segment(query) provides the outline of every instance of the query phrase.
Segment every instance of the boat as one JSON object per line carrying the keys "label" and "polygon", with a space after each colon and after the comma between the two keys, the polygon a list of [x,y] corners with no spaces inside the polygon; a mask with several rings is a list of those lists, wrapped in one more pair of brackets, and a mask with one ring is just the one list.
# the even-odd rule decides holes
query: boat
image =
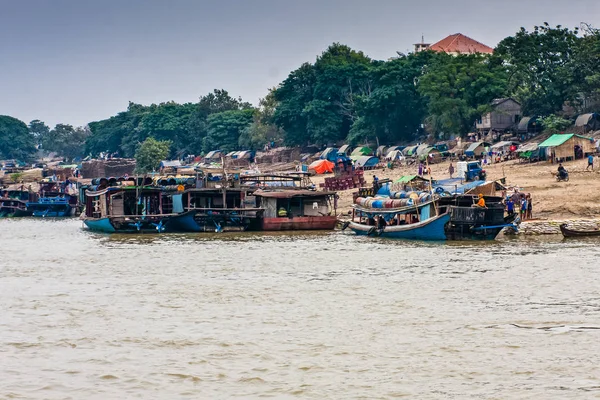
{"label": "boat", "polygon": [[334,230],[337,222],[336,213],[337,205],[336,192],[328,192],[303,189],[265,189],[254,190],[253,195],[256,199],[256,207],[264,209],[259,230],[266,231],[315,230]]}
{"label": "boat", "polygon": [[600,236],[600,230],[575,230],[569,229],[567,228],[568,224],[561,224],[560,227],[561,234],[566,238],[590,237],[596,236]]}
{"label": "boat", "polygon": [[40,188],[39,197],[37,200],[27,201],[27,210],[30,211],[32,216],[37,217],[70,217],[74,215],[77,209],[78,200],[76,195],[70,194],[60,189],[60,182],[52,181],[48,182],[40,182]]}
{"label": "boat", "polygon": [[487,208],[473,207],[479,199],[477,195],[465,194],[467,195],[459,195],[440,197],[438,201],[438,205],[441,213],[449,213],[450,217],[449,223],[446,227],[446,235],[449,240],[494,240],[504,228],[511,228],[517,231],[518,227],[514,222],[518,214],[505,216],[504,205],[501,197],[495,196],[484,196]]}
{"label": "boat", "polygon": [[170,228],[185,232],[218,232],[260,230],[260,224],[264,209],[256,206],[256,199],[244,189],[219,187],[221,188],[193,188],[187,189],[180,193],[169,194],[163,204],[164,209],[181,215],[172,219],[169,223]]}
{"label": "boat", "polygon": [[31,216],[32,212],[27,209],[27,203],[37,198],[36,194],[25,190],[22,187],[20,190],[12,189],[13,190],[8,189],[0,191],[0,218],[5,217],[20,217]]}
{"label": "boat", "polygon": [[117,187],[91,188],[85,191],[85,208],[81,218],[86,226],[91,230],[106,233],[148,233],[179,232],[175,225],[171,226],[172,220],[185,220],[193,217],[193,212],[183,213],[163,213],[163,192],[161,188],[142,186],[115,186]]}
{"label": "boat", "polygon": [[[349,228],[358,235],[363,235],[399,239],[405,239],[435,241],[447,240],[445,227],[450,220],[450,213],[439,213],[436,199],[420,202],[417,198],[396,200],[388,199],[380,199],[358,198],[354,207],[352,220],[343,222],[342,230]],[[385,224],[377,223],[377,219],[385,220]]]}

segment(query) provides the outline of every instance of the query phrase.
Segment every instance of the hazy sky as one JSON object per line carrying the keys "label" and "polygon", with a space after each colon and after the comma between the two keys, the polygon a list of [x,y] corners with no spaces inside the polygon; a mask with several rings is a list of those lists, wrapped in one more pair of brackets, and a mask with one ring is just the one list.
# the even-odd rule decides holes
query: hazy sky
{"label": "hazy sky", "polygon": [[303,62],[311,62],[332,42],[342,42],[377,59],[388,59],[398,51],[407,52],[424,34],[426,42],[435,42],[450,34],[460,32],[493,47],[503,38],[514,33],[522,26],[530,28],[545,21],[575,28],[582,21],[600,24],[600,1],[506,0],[496,2],[477,0],[305,0],[301,1],[271,0],[0,0],[0,115],[10,115],[27,122],[38,117],[52,126],[60,122],[78,125],[105,118],[125,109],[129,101],[145,104],[167,101],[192,102],[215,88],[222,88],[253,103]]}

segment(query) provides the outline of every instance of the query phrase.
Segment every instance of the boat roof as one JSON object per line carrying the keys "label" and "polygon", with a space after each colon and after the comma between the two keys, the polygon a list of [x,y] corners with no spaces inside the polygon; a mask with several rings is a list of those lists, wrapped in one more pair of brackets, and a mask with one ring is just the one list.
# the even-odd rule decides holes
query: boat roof
{"label": "boat roof", "polygon": [[336,192],[317,191],[305,190],[296,190],[276,191],[272,191],[258,190],[253,194],[256,196],[268,198],[277,198],[281,199],[297,197],[320,197],[331,196],[336,194]]}

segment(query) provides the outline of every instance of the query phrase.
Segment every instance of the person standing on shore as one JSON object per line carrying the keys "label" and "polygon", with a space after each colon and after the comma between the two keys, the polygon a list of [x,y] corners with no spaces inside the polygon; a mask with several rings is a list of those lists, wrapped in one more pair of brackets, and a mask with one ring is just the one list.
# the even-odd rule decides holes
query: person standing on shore
{"label": "person standing on shore", "polygon": [[522,221],[526,220],[527,216],[526,214],[527,208],[527,199],[525,195],[522,195],[520,206],[520,216]]}
{"label": "person standing on shore", "polygon": [[419,162],[418,171],[418,175],[421,176],[423,175],[423,163],[421,162]]}
{"label": "person standing on shore", "polygon": [[514,203],[511,198],[512,197],[508,197],[506,203],[507,213],[510,217],[511,216],[514,214]]}
{"label": "person standing on shore", "polygon": [[588,157],[588,164],[586,168],[586,172],[591,166],[592,172],[594,169],[593,164],[594,158],[592,154],[591,153]]}
{"label": "person standing on shore", "polygon": [[448,171],[451,179],[453,178],[454,171],[455,173],[454,167],[451,161],[449,168],[448,167]]}
{"label": "person standing on shore", "polygon": [[526,197],[527,205],[527,207],[526,218],[530,220],[531,218],[532,220],[532,200],[531,195],[529,192]]}

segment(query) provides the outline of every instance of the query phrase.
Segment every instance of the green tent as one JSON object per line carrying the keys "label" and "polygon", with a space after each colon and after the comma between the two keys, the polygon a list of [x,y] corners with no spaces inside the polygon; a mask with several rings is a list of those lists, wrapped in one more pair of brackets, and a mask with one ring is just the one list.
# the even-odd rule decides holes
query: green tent
{"label": "green tent", "polygon": [[357,147],[351,154],[351,156],[369,156],[373,155],[373,151],[368,147]]}

